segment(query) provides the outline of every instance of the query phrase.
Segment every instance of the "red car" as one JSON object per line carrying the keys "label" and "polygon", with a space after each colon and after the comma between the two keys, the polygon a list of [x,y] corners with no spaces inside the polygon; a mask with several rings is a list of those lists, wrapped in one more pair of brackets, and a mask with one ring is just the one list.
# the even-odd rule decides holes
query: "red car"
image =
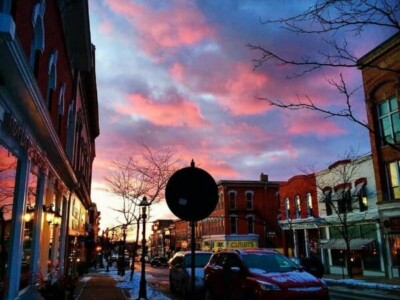
{"label": "red car", "polygon": [[236,299],[240,300],[247,299],[263,300],[290,299],[325,300],[329,300],[329,293],[327,285],[321,280],[306,272],[300,267],[285,256],[274,250],[270,249],[254,249],[250,250],[223,250],[214,254],[204,269],[204,277],[206,292],[206,299]]}

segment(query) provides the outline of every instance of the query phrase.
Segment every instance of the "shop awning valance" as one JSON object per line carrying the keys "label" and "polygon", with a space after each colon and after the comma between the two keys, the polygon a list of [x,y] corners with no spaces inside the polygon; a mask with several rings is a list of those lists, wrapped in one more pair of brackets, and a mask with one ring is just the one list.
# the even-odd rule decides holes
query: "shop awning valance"
{"label": "shop awning valance", "polygon": [[[375,239],[370,239],[356,238],[350,240],[350,249],[353,250],[360,250],[364,249],[369,245],[375,242]],[[332,239],[320,247],[323,249],[347,250],[346,249],[346,243],[344,239]]]}

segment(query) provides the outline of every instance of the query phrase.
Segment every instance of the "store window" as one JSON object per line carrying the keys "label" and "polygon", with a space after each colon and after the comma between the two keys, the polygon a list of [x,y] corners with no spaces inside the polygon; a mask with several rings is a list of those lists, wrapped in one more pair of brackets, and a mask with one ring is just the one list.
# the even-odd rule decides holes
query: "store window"
{"label": "store window", "polygon": [[400,199],[400,184],[399,165],[400,161],[396,161],[387,165],[388,182],[390,191],[391,198],[394,199]]}
{"label": "store window", "polygon": [[289,220],[290,218],[290,201],[289,197],[286,197],[285,200],[285,205],[286,219]]}
{"label": "store window", "polygon": [[[0,144],[0,282],[4,281],[7,271],[10,245],[12,213],[13,205],[15,183],[17,166],[18,160],[10,151]],[[0,299],[4,298],[0,287]]]}
{"label": "store window", "polygon": [[254,216],[247,216],[247,229],[248,233],[254,233]]}

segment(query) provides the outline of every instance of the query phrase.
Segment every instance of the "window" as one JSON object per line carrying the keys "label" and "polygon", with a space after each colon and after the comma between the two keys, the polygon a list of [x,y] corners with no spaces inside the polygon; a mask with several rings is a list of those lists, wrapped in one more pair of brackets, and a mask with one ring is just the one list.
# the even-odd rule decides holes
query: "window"
{"label": "window", "polygon": [[45,46],[45,36],[44,23],[45,5],[45,1],[41,0],[40,2],[35,4],[32,13],[33,38],[32,39],[30,54],[30,64],[35,75],[37,77],[38,73],[39,59],[40,54],[43,53]]}
{"label": "window", "polygon": [[47,87],[46,104],[49,110],[51,110],[52,106],[52,101],[54,90],[56,89],[57,83],[57,69],[56,69],[58,57],[58,51],[54,51],[51,55],[49,59],[48,72],[48,82]]}
{"label": "window", "polygon": [[308,217],[312,217],[313,215],[313,208],[312,197],[311,193],[307,193],[306,196],[306,201]]}
{"label": "window", "polygon": [[361,178],[355,181],[355,188],[353,192],[353,196],[354,201],[358,203],[360,212],[367,211],[368,209],[368,199],[366,195],[366,191],[365,187],[366,183],[366,178]]}
{"label": "window", "polygon": [[57,123],[58,134],[60,135],[62,127],[62,119],[64,114],[65,100],[65,95],[66,85],[64,82],[61,86],[59,94],[58,107],[58,125]]}
{"label": "window", "polygon": [[400,199],[400,190],[399,177],[400,179],[399,172],[399,161],[398,161],[390,163],[387,167],[389,189],[391,198],[394,199]]}
{"label": "window", "polygon": [[231,234],[236,234],[237,232],[237,216],[232,215],[231,217],[230,215],[230,222]]}
{"label": "window", "polygon": [[246,195],[246,207],[248,210],[252,210],[253,208],[253,197],[254,193],[252,191],[248,191],[244,194]]}
{"label": "window", "polygon": [[328,215],[332,215],[332,189],[329,187],[327,187],[323,189],[323,197],[322,202],[326,203],[325,204],[326,210],[326,214]]}
{"label": "window", "polygon": [[352,200],[350,192],[350,188],[349,184],[345,184],[337,187],[335,187],[335,194],[332,198],[333,201],[337,201],[338,209],[338,213],[352,212]]}
{"label": "window", "polygon": [[236,191],[229,191],[228,196],[229,194],[229,208],[232,209],[236,209]]}
{"label": "window", "polygon": [[247,216],[247,229],[248,233],[254,233],[254,216]]}
{"label": "window", "polygon": [[290,218],[290,201],[288,197],[286,197],[285,200],[286,219],[289,220]]}
{"label": "window", "polygon": [[295,197],[295,201],[296,217],[297,219],[301,218],[301,208],[300,197],[301,196],[297,195]]}
{"label": "window", "polygon": [[398,105],[397,98],[393,96],[393,98],[387,100],[383,102],[378,105],[378,115],[381,135],[383,144],[392,143],[396,143],[400,141],[400,118],[398,109]]}

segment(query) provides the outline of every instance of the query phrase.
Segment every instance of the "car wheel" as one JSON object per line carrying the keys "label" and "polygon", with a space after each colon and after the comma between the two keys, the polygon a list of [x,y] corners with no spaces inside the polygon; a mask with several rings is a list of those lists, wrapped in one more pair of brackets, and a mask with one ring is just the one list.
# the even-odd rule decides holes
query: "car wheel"
{"label": "car wheel", "polygon": [[206,287],[205,292],[204,299],[207,300],[212,300],[214,299],[211,291],[210,288]]}

